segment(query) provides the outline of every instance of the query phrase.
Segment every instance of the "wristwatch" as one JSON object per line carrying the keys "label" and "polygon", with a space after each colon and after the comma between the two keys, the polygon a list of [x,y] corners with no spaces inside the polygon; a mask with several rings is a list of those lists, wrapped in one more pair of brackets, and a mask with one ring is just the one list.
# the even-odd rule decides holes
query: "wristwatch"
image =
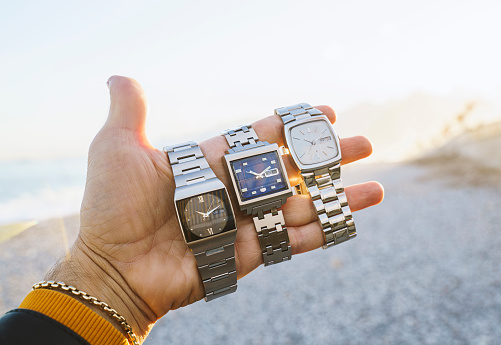
{"label": "wristwatch", "polygon": [[229,196],[223,183],[217,178],[195,142],[188,142],[164,148],[171,165],[176,185],[174,200],[179,223],[185,240],[195,257],[205,290],[205,300],[209,301],[236,291],[237,287],[237,281],[234,245],[237,231],[234,214]]}
{"label": "wristwatch", "polygon": [[341,179],[341,154],[339,139],[326,115],[319,110],[305,103],[301,103],[296,105],[275,109],[275,114],[280,116],[284,123],[284,132],[285,144],[290,153],[293,163],[302,176],[303,180],[300,192],[309,193],[317,212],[325,237],[324,249],[356,237],[356,229]]}
{"label": "wristwatch", "polygon": [[223,133],[230,147],[223,159],[235,190],[240,209],[250,215],[254,215],[253,219],[261,249],[265,266],[282,262],[291,259],[291,249],[288,235],[282,211],[278,210],[293,193],[279,149],[278,144],[271,144],[259,140],[255,131],[251,126],[243,126],[236,129],[227,131]]}

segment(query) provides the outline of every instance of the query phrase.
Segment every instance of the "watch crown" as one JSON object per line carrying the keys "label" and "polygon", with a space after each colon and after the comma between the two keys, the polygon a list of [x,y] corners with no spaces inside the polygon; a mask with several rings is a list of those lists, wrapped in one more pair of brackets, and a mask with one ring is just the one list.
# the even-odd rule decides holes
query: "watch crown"
{"label": "watch crown", "polygon": [[284,146],[280,146],[279,148],[281,156],[282,155],[289,155],[290,153],[290,151]]}

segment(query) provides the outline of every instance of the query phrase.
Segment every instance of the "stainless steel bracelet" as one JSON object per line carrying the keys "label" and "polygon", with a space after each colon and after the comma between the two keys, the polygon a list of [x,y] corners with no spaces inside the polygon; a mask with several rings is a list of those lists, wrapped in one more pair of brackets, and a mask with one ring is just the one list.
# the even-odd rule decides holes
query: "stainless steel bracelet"
{"label": "stainless steel bracelet", "polygon": [[291,259],[291,248],[287,230],[282,212],[283,211],[273,208],[270,213],[263,214],[261,219],[259,216],[253,217],[254,222],[262,252],[263,254],[264,266],[277,263]]}
{"label": "stainless steel bracelet", "polygon": [[[235,236],[234,233],[225,233],[206,240],[188,244],[194,254],[204,287],[206,296],[204,300],[209,301],[236,291],[237,287],[237,280],[235,256],[234,241]],[[202,153],[198,145],[194,142],[188,142],[163,148],[168,155],[174,176],[176,188],[197,183],[202,183],[213,178],[217,178]]]}
{"label": "stainless steel bracelet", "polygon": [[275,109],[275,114],[280,116],[285,124],[295,121],[307,118],[318,115],[325,115],[321,111],[313,107],[306,103],[302,103],[294,105],[280,108]]}
{"label": "stainless steel bracelet", "polygon": [[[287,230],[282,212],[275,207],[271,207],[269,213],[264,213],[262,209],[253,219],[261,248],[264,262],[264,266],[266,266],[289,260],[291,259],[291,248]],[[238,152],[251,149],[268,144],[260,141],[254,129],[250,126],[242,126],[236,129],[227,131],[223,133],[230,147],[233,152]]]}
{"label": "stainless steel bracelet", "polygon": [[210,167],[199,147],[195,142],[190,141],[176,145],[164,147],[164,150],[168,155],[175,180],[176,189],[190,184],[203,182],[209,179],[216,178],[216,176]]}
{"label": "stainless steel bracelet", "polygon": [[[326,242],[322,247],[324,249],[356,237],[356,230],[352,215],[340,176],[340,163],[330,167],[325,167],[309,172],[301,172],[305,186],[313,202],[323,229]],[[301,103],[296,105],[275,109],[275,114],[279,115],[285,124],[288,124],[319,115],[325,115],[319,110],[306,103]]]}
{"label": "stainless steel bracelet", "polygon": [[323,229],[326,242],[322,247],[324,249],[356,237],[356,230],[352,215],[340,176],[340,163],[330,168],[326,173],[322,171],[320,175],[315,172],[302,174],[305,183],[316,210]]}
{"label": "stainless steel bracelet", "polygon": [[260,142],[254,129],[250,126],[242,126],[237,128],[233,130],[226,130],[223,134],[227,141],[229,145],[231,150],[235,152],[239,152],[245,150],[247,150],[265,145],[265,142]]}

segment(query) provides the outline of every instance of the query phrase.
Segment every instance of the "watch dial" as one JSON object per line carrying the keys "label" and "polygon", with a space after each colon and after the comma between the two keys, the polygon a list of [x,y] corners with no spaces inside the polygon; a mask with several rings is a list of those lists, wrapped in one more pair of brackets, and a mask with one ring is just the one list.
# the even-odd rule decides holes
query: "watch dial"
{"label": "watch dial", "polygon": [[291,135],[292,147],[297,157],[302,164],[317,164],[331,159],[337,156],[339,151],[337,145],[331,125],[322,120],[301,124],[292,128],[290,133]]}
{"label": "watch dial", "polygon": [[275,151],[245,158],[231,162],[232,171],[238,184],[238,188],[242,201],[248,200],[287,189],[288,187],[277,152]]}
{"label": "watch dial", "polygon": [[188,242],[220,233],[224,231],[235,229],[233,213],[229,204],[226,191],[223,189],[220,190],[204,193],[179,201],[177,205],[178,211],[186,238]]}

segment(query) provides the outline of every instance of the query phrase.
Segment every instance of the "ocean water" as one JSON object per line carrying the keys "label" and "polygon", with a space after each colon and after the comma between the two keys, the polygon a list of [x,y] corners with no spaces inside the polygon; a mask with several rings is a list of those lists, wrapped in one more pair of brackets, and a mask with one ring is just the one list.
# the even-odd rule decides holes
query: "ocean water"
{"label": "ocean water", "polygon": [[0,224],[6,224],[21,221],[41,220],[55,217],[59,217],[78,213],[83,195],[86,175],[86,158],[72,158],[70,159],[19,161],[0,162]]}

